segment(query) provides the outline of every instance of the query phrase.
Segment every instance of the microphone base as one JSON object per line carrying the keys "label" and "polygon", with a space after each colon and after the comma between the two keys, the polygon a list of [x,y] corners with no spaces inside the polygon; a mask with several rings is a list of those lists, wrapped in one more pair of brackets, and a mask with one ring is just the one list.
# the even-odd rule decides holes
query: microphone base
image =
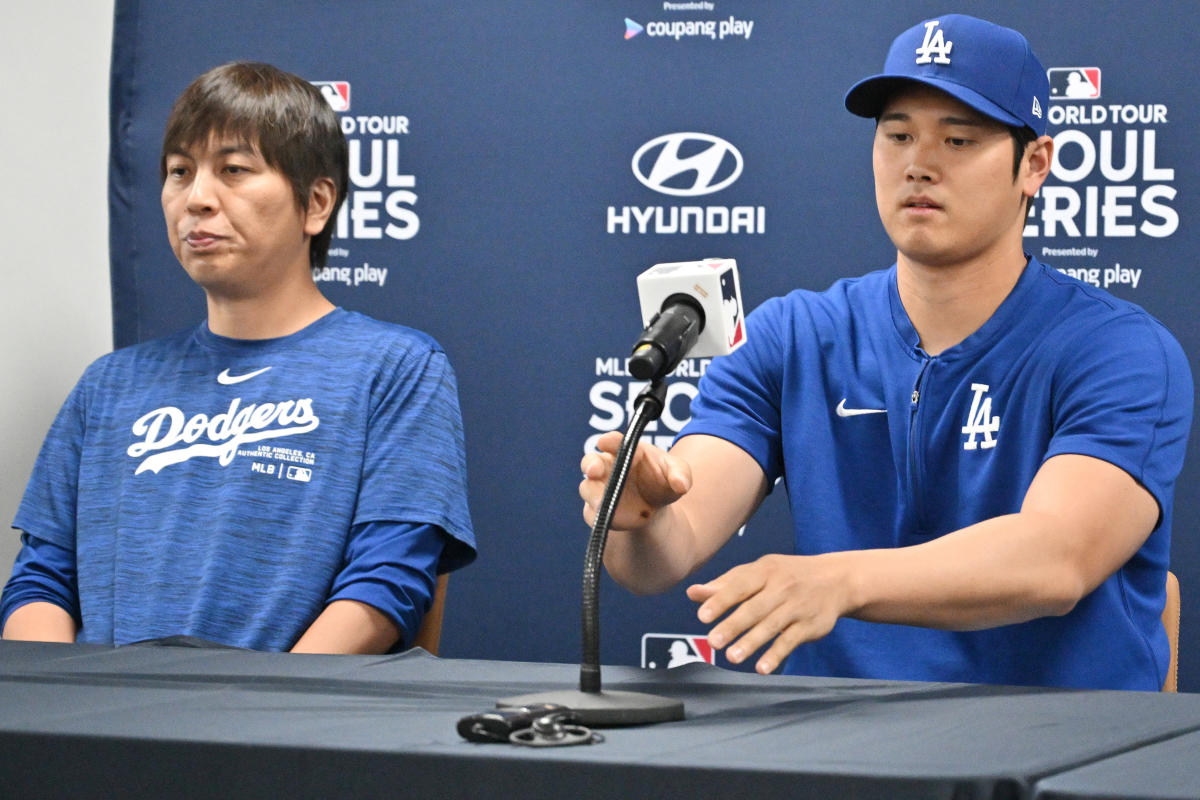
{"label": "microphone base", "polygon": [[680,701],[644,693],[624,691],[587,692],[576,690],[558,690],[503,698],[496,703],[498,708],[518,707],[535,704],[556,704],[564,706],[576,712],[582,725],[593,727],[616,727],[684,720],[684,704]]}

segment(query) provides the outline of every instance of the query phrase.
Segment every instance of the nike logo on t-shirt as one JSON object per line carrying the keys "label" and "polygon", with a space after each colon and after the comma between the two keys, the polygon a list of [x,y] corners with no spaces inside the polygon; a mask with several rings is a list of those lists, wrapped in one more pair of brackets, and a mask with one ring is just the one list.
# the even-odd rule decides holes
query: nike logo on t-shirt
{"label": "nike logo on t-shirt", "polygon": [[836,414],[840,417],[849,417],[867,414],[887,413],[886,409],[860,408],[845,408],[846,399],[844,397],[836,408]]}
{"label": "nike logo on t-shirt", "polygon": [[255,377],[271,369],[269,366],[241,375],[235,376],[231,376],[228,369],[222,370],[217,377],[218,382],[223,385],[232,385],[237,384]]}

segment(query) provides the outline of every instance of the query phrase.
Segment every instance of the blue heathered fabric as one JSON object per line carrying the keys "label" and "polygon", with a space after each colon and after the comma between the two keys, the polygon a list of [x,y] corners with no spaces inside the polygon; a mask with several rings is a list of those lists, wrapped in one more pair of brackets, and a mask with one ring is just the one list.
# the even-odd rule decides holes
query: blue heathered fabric
{"label": "blue heathered fabric", "polygon": [[[335,594],[375,604],[396,620],[420,618],[431,586],[429,576],[410,574],[410,584],[390,587],[380,576],[405,580],[404,559],[414,556],[425,573],[431,554],[442,552],[438,571],[456,569],[474,559],[475,543],[467,505],[463,433],[453,372],[437,343],[421,332],[338,309],[294,335],[270,340],[234,340],[212,334],[206,326],[111,353],[90,366],[56,418],[39,457],[13,526],[75,555],[81,641],[122,643],[182,634],[253,649],[288,649]],[[406,533],[380,543],[379,531]]]}

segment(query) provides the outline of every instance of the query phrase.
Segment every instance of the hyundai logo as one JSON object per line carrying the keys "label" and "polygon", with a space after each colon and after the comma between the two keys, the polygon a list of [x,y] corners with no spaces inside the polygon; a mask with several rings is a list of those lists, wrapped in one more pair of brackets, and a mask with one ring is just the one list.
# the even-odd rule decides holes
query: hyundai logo
{"label": "hyundai logo", "polygon": [[709,134],[691,132],[666,134],[642,145],[633,156],[632,167],[635,176],[642,184],[655,191],[673,196],[697,196],[717,192],[735,182],[743,170],[743,160],[739,151],[727,141]]}

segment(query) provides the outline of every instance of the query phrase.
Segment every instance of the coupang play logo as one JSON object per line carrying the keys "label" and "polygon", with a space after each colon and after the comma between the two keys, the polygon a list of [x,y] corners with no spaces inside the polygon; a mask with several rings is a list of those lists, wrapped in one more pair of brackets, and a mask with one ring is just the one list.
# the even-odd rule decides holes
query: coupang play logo
{"label": "coupang play logo", "polygon": [[[643,25],[629,17],[624,18],[625,27],[624,38],[629,40],[644,32],[648,38],[666,39],[677,42],[687,39],[706,39],[714,41],[723,41],[729,39],[745,41],[750,40],[756,21],[748,19],[739,19],[731,15],[722,19],[694,19],[654,20]],[[708,0],[694,0],[690,2],[663,2],[663,10],[690,13],[715,11],[715,3]]]}

